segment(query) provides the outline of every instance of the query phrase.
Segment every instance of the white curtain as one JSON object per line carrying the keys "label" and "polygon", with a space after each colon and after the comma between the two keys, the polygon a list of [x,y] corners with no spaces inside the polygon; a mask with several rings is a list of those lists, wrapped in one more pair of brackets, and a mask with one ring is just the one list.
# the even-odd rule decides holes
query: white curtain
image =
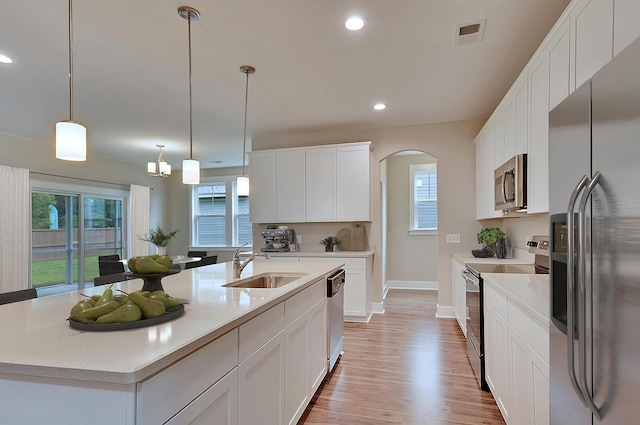
{"label": "white curtain", "polygon": [[147,235],[150,227],[150,188],[145,186],[131,185],[130,192],[130,257],[149,255],[149,243],[139,240],[138,235]]}
{"label": "white curtain", "polygon": [[0,289],[1,293],[30,288],[29,274],[30,266],[30,246],[31,240],[29,170],[25,169],[0,165]]}

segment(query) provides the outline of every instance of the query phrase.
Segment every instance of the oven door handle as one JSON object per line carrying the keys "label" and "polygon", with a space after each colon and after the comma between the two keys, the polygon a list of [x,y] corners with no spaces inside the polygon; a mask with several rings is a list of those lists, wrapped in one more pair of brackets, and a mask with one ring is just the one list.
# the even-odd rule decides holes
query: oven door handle
{"label": "oven door handle", "polygon": [[470,283],[475,286],[479,286],[479,283],[476,277],[471,273],[467,270],[463,270],[462,273],[463,278],[464,278],[467,283]]}

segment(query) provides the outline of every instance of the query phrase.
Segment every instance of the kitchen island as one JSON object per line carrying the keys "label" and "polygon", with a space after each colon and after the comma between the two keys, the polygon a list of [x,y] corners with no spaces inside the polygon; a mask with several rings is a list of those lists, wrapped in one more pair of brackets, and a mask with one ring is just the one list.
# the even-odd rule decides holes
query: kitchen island
{"label": "kitchen island", "polygon": [[[162,279],[164,290],[172,296],[189,300],[184,315],[172,321],[151,327],[109,332],[90,332],[71,329],[66,321],[71,307],[83,297],[78,291],[2,306],[0,310],[2,349],[0,353],[0,379],[2,420],[11,423],[83,424],[88,423],[130,424],[175,422],[184,423],[209,410],[214,410],[212,418],[224,417],[224,422],[252,423],[251,409],[262,418],[274,418],[273,423],[284,423],[301,414],[326,373],[326,277],[342,267],[341,262],[327,263],[273,262],[257,260],[248,265],[241,274],[243,278],[264,273],[299,273],[302,277],[282,287],[271,289],[223,287],[234,279],[231,262],[186,270]],[[315,372],[317,376],[304,376],[301,382],[289,382],[293,374],[285,374],[285,367],[302,367]],[[136,279],[113,285],[113,289],[129,292],[142,288],[142,280]],[[83,290],[86,295],[103,293],[107,286]],[[287,383],[290,388],[304,388],[302,394],[287,390]],[[204,399],[220,393],[222,398]],[[213,391],[221,383],[224,391]],[[262,391],[262,401],[255,398]],[[324,356],[323,369],[318,365]]]}

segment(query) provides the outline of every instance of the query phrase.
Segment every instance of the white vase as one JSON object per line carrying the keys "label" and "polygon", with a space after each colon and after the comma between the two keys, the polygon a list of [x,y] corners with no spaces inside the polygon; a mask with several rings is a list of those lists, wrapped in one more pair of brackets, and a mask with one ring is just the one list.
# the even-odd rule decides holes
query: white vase
{"label": "white vase", "polygon": [[156,253],[161,256],[166,255],[167,251],[167,248],[165,247],[156,246]]}

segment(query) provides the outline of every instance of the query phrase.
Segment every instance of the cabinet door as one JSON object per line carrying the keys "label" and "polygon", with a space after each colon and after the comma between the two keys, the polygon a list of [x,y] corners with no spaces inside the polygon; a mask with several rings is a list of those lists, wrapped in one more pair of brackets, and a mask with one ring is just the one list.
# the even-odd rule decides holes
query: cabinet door
{"label": "cabinet door", "polygon": [[309,393],[307,384],[309,365],[308,350],[309,338],[308,319],[305,314],[285,329],[285,389],[284,406],[285,422],[290,425],[296,423],[298,418],[301,416],[309,400]]}
{"label": "cabinet door", "polygon": [[366,270],[353,270],[345,269],[344,303],[344,314],[347,316],[367,317],[366,306],[366,292],[367,288],[366,281]]}
{"label": "cabinet door", "polygon": [[306,178],[306,215],[307,221],[316,222],[336,221],[336,148],[311,148],[306,150],[305,168]]}
{"label": "cabinet door", "polygon": [[308,326],[309,336],[308,354],[309,360],[309,376],[308,381],[310,398],[319,387],[327,372],[328,367],[327,360],[327,299],[322,299],[309,313],[309,322]]}
{"label": "cabinet door", "polygon": [[575,85],[573,89],[577,88],[590,78],[613,57],[613,0],[583,0],[577,4],[571,14],[573,24],[575,68]]}
{"label": "cabinet door", "polygon": [[277,167],[276,152],[270,151],[258,151],[250,153],[249,162],[250,190],[250,219],[252,223],[262,223],[277,222],[276,211],[276,173]]}
{"label": "cabinet door", "polygon": [[497,375],[496,392],[494,396],[499,407],[502,413],[506,423],[510,424],[511,406],[511,391],[510,374],[509,351],[509,329],[507,321],[498,314],[496,314],[496,347]]}
{"label": "cabinet door", "polygon": [[510,385],[512,390],[511,399],[512,403],[511,414],[512,423],[517,424],[528,424],[533,415],[532,373],[532,363],[530,357],[530,348],[524,339],[514,330],[510,328],[509,337],[510,365]]}
{"label": "cabinet door", "polygon": [[284,331],[278,334],[250,356],[238,365],[238,423],[243,424],[280,424],[284,423],[283,408],[284,384]]}
{"label": "cabinet door", "polygon": [[500,211],[495,211],[494,206],[494,193],[493,189],[495,164],[495,155],[494,145],[495,139],[494,124],[489,124],[476,141],[476,216],[478,220],[492,218],[501,217]]}
{"label": "cabinet door", "polygon": [[512,94],[505,107],[503,115],[504,143],[504,149],[501,163],[503,163],[507,160],[515,155],[516,147],[516,103],[515,98]]}
{"label": "cabinet door", "polygon": [[305,222],[305,149],[293,149],[291,150],[281,151],[277,152],[276,207],[276,216],[278,222]]}
{"label": "cabinet door", "polygon": [[337,221],[353,221],[364,220],[366,221],[371,219],[370,207],[370,149],[369,144],[357,144],[354,146],[337,147],[336,192],[336,201]]}
{"label": "cabinet door", "polygon": [[497,394],[498,370],[498,366],[497,362],[498,358],[497,353],[497,313],[491,304],[485,301],[484,304],[484,312],[485,362],[485,378],[490,389],[495,399]]}
{"label": "cabinet door", "polygon": [[238,382],[237,369],[235,369],[208,389],[170,420],[166,423],[170,425],[206,425],[210,424],[223,425],[238,425],[238,413],[237,394]]}
{"label": "cabinet door", "polygon": [[492,175],[494,170],[505,162],[507,158],[505,158],[505,143],[504,120],[504,111],[495,111],[496,117],[494,127],[493,155],[489,159],[489,168]]}
{"label": "cabinet door", "polygon": [[637,0],[615,0],[614,21],[614,56],[619,53],[638,37],[640,36],[640,27],[637,20],[640,15],[640,2]]}
{"label": "cabinet door", "polygon": [[455,260],[452,260],[452,271],[453,293],[453,300],[454,314],[463,333],[466,337],[466,319],[467,315],[466,310],[466,282],[462,274],[464,269],[464,265]]}
{"label": "cabinet door", "polygon": [[528,213],[539,213],[548,212],[548,134],[549,122],[548,118],[549,112],[549,76],[548,55],[541,54],[539,60],[532,65],[529,77],[530,123],[530,131],[528,155],[528,179],[527,183]]}
{"label": "cabinet door", "polygon": [[549,111],[556,106],[569,95],[570,91],[571,68],[570,61],[571,57],[570,52],[570,44],[569,19],[567,18],[559,26],[557,31],[549,41]]}
{"label": "cabinet door", "polygon": [[[515,100],[515,128],[514,132],[515,136],[515,150],[512,154],[523,154],[528,152],[528,124],[529,120],[528,89],[528,80],[525,75],[521,80],[516,89]],[[506,158],[511,158],[512,155]]]}
{"label": "cabinet door", "polygon": [[531,353],[532,367],[532,401],[533,405],[532,412],[532,423],[536,425],[549,425],[550,421],[550,389],[549,366],[536,352]]}

